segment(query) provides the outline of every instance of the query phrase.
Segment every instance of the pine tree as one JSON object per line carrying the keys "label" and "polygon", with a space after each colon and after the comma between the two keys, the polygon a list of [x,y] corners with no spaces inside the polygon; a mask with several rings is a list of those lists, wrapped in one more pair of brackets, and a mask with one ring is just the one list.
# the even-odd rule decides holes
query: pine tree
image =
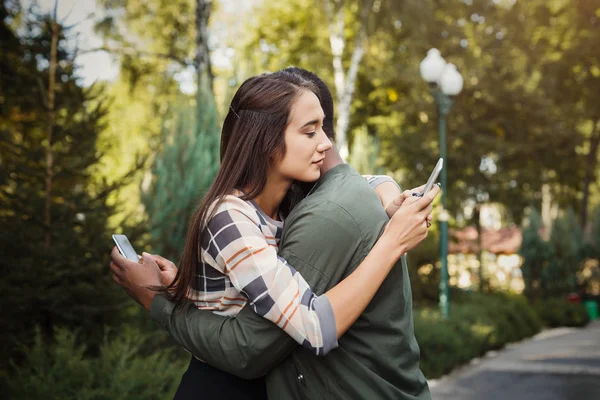
{"label": "pine tree", "polygon": [[0,82],[0,161],[0,266],[3,278],[0,283],[2,320],[0,356],[5,360],[14,353],[15,340],[27,343],[32,341],[34,326],[39,325],[44,336],[50,338],[56,325],[78,329],[92,347],[102,341],[103,326],[117,317],[116,309],[123,297],[110,279],[107,262],[112,240],[105,224],[113,211],[105,201],[112,188],[92,184],[91,169],[97,161],[96,139],[101,129],[105,106],[96,88],[85,89],[78,85],[73,50],[67,46],[68,32],[51,16],[37,16],[31,13],[17,15],[20,11],[1,3],[0,8]]}
{"label": "pine tree", "polygon": [[541,295],[542,275],[548,263],[550,255],[550,249],[547,242],[540,236],[540,232],[543,227],[541,217],[538,211],[534,209],[531,212],[528,219],[528,225],[522,230],[522,243],[518,253],[523,257],[523,262],[521,268],[525,285],[525,293],[528,298],[533,299],[538,299]]}
{"label": "pine tree", "polygon": [[208,90],[202,90],[194,104],[182,104],[175,110],[173,118],[165,122],[163,127],[164,149],[157,155],[152,168],[152,180],[149,188],[142,196],[149,220],[152,251],[176,261],[183,250],[190,217],[197,207],[214,178],[219,166],[219,148],[220,136],[214,99]]}
{"label": "pine tree", "polygon": [[553,224],[549,242],[551,249],[552,255],[547,267],[542,276],[542,286],[546,295],[553,296],[561,296],[573,292],[577,289],[577,273],[580,267],[583,243],[583,237],[582,232],[577,222],[573,210],[569,209],[565,214],[556,219]]}

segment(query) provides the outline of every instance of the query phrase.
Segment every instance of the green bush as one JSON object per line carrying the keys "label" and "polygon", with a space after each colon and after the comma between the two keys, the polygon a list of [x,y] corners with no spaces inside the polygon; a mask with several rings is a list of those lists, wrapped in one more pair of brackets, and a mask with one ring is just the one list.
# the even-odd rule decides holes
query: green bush
{"label": "green bush", "polygon": [[562,299],[547,299],[539,302],[535,304],[535,309],[540,317],[544,325],[548,327],[558,327],[562,326],[575,327],[585,326],[589,321],[589,316],[584,305],[580,303],[570,303]]}
{"label": "green bush", "polygon": [[33,347],[23,349],[24,357],[18,366],[13,363],[11,370],[1,378],[6,381],[2,385],[8,392],[8,398],[33,400],[50,399],[105,400],[134,399],[143,400],[172,398],[188,361],[177,356],[170,349],[154,350],[148,355],[144,354],[143,350],[147,337],[134,331],[125,332],[110,340],[106,340],[97,358],[87,355],[85,346],[78,344],[77,336],[68,330],[57,329],[52,343],[46,345],[38,331]]}
{"label": "green bush", "polygon": [[467,324],[461,324],[454,320],[450,320],[442,321],[438,312],[433,310],[422,310],[415,314],[415,331],[419,344],[421,352],[421,368],[426,376],[429,378],[440,376],[448,372],[458,364],[466,361],[475,356],[476,351],[472,345],[473,333],[468,329],[466,329]]}
{"label": "green bush", "polygon": [[533,335],[541,329],[540,319],[524,297],[499,293],[484,294],[477,292],[453,290],[450,317],[444,320],[436,309],[423,309],[415,312],[415,333],[421,349],[421,367],[425,375],[429,378],[439,377],[461,364],[490,350],[500,349],[507,343],[517,341]]}

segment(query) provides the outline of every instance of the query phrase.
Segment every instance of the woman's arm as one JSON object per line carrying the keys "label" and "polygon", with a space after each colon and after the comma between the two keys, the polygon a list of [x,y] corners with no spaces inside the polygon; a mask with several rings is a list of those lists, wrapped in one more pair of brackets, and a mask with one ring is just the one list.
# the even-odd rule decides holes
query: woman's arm
{"label": "woman's arm", "polygon": [[[228,275],[235,288],[245,295],[256,313],[272,321],[300,344],[314,351],[318,355],[323,355],[337,346],[337,338],[342,336],[364,310],[399,257],[426,238],[425,220],[431,212],[431,202],[440,189],[436,189],[426,196],[412,200],[411,204],[404,204],[387,225],[382,236],[368,255],[352,274],[322,296],[316,296],[302,276],[283,259],[277,256],[275,247],[269,244],[254,220],[255,212],[247,203],[238,199],[233,208],[219,211],[208,224],[208,233],[213,239],[201,250],[204,260],[213,260],[221,271]],[[209,249],[220,249],[217,255]]]}
{"label": "woman's arm", "polygon": [[271,321],[284,331],[298,343],[309,349],[318,355],[323,355],[337,346],[337,333],[334,313],[326,296],[317,296],[302,276],[282,258],[278,257],[274,238],[264,235],[255,209],[243,200],[230,195],[208,223],[206,235],[212,239],[202,243],[202,257],[204,261],[228,276],[233,286],[248,298],[250,305],[257,314]]}

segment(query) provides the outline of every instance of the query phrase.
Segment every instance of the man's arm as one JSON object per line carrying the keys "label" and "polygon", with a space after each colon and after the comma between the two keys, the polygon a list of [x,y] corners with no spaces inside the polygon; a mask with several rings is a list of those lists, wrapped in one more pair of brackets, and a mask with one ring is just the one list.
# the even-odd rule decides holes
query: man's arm
{"label": "man's arm", "polygon": [[173,339],[191,353],[200,359],[215,367],[245,379],[251,379],[263,376],[296,348],[298,344],[282,330],[268,320],[258,315],[248,306],[243,308],[236,317],[224,317],[205,310],[199,310],[193,303],[189,302],[174,311],[174,304],[161,295],[156,295],[152,302],[150,310],[152,318],[159,322],[168,332]]}

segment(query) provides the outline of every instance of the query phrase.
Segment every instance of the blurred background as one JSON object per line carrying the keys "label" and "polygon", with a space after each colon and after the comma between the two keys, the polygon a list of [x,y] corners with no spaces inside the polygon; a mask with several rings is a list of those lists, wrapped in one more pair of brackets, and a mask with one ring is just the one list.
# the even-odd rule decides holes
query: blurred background
{"label": "blurred background", "polygon": [[[294,65],[316,72],[329,86],[336,102],[336,141],[349,163],[363,174],[389,174],[405,189],[425,183],[444,146],[446,159],[445,205],[439,202],[435,218],[448,222],[433,226],[425,243],[408,255],[415,307],[415,329],[422,351],[422,367],[428,379],[440,376],[468,360],[539,332],[543,327],[582,326],[596,317],[600,290],[600,51],[600,0],[29,0],[3,0],[0,6],[0,254],[1,280],[0,391],[16,399],[160,399],[172,396],[190,356],[169,341],[142,309],[111,282],[108,265],[113,233],[126,233],[139,253],[146,250],[177,261],[183,246],[189,217],[208,188],[218,168],[219,129],[234,91],[249,76]],[[422,62],[433,47],[461,73],[445,86],[442,78],[426,79],[427,65]]]}

